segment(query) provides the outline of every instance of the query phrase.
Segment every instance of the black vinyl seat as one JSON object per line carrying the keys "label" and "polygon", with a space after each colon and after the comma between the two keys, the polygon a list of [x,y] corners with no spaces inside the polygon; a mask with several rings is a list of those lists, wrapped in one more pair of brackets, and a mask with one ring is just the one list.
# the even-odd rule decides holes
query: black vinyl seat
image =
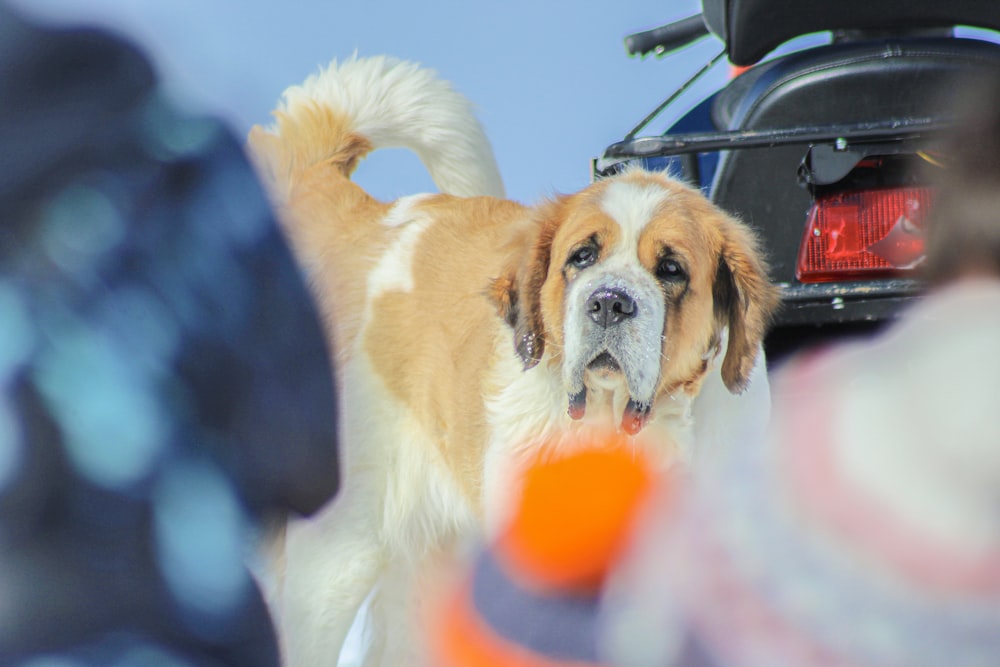
{"label": "black vinyl seat", "polygon": [[848,30],[876,31],[881,30],[920,30],[965,25],[1000,30],[1000,13],[994,0],[809,0],[702,0],[704,23],[726,46],[729,61],[737,65],[752,65],[781,44],[796,37],[814,32]]}

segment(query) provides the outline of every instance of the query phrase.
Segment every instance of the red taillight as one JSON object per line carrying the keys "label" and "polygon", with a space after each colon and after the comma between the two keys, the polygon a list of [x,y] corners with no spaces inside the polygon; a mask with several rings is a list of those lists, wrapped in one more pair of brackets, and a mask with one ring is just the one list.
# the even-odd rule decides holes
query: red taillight
{"label": "red taillight", "polygon": [[845,192],[818,197],[810,210],[797,264],[797,277],[800,282],[822,282],[884,276],[903,273],[917,266],[924,258],[924,220],[931,204],[931,189],[919,187]]}

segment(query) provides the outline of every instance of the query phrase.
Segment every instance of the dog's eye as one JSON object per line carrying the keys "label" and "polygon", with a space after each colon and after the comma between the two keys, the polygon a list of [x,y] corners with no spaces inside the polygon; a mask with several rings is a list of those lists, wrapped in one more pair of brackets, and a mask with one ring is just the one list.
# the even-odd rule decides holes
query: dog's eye
{"label": "dog's eye", "polygon": [[586,245],[577,249],[570,255],[568,263],[577,268],[584,268],[594,263],[597,257],[597,250],[592,246]]}
{"label": "dog's eye", "polygon": [[662,280],[671,281],[677,281],[682,280],[686,277],[684,271],[679,262],[670,258],[661,259],[656,268],[656,276]]}

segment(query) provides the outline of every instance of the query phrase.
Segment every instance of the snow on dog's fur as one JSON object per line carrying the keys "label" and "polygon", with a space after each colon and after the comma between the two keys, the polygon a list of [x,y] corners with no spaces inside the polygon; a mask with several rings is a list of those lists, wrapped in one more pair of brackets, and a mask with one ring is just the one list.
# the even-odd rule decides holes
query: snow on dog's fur
{"label": "snow on dog's fur", "polygon": [[[543,445],[559,449],[585,433],[622,430],[669,466],[693,457],[692,405],[705,380],[741,393],[753,373],[766,323],[777,300],[749,230],[710,204],[698,191],[661,175],[635,169],[532,207],[506,200],[490,146],[464,97],[414,64],[381,57],[336,63],[286,92],[272,127],[251,132],[250,148],[274,195],[282,222],[326,318],[339,385],[344,487],[336,500],[313,519],[291,521],[283,538],[279,589],[272,596],[289,665],[333,665],[358,607],[373,588],[370,664],[411,662],[416,648],[413,611],[419,605],[421,569],[468,534],[499,523],[517,466]],[[416,151],[444,194],[415,195],[387,203],[377,201],[348,179],[359,161],[370,149],[400,145]],[[698,412],[725,421],[725,415],[700,405]]]}

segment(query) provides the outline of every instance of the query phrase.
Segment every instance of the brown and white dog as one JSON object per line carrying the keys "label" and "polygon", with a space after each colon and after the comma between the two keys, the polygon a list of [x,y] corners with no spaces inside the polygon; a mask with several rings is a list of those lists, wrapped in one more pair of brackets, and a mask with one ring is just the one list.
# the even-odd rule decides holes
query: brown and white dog
{"label": "brown and white dog", "polygon": [[[313,667],[334,663],[356,612],[371,589],[372,643],[365,664],[413,662],[412,614],[420,598],[419,571],[428,560],[454,547],[463,536],[500,522],[516,467],[540,447],[566,447],[581,433],[617,429],[656,451],[666,465],[690,460],[694,447],[692,406],[706,377],[719,377],[733,394],[746,389],[776,297],[750,231],[709,203],[698,191],[658,174],[635,170],[532,207],[505,200],[491,149],[466,100],[425,69],[384,57],[336,63],[284,93],[273,127],[252,131],[249,148],[272,190],[282,222],[314,290],[331,337],[340,392],[343,487],[338,498],[315,518],[290,521],[285,534],[280,590],[272,595],[287,664]],[[444,194],[416,195],[388,203],[377,201],[348,179],[360,159],[374,147],[402,145],[418,153]]]}

